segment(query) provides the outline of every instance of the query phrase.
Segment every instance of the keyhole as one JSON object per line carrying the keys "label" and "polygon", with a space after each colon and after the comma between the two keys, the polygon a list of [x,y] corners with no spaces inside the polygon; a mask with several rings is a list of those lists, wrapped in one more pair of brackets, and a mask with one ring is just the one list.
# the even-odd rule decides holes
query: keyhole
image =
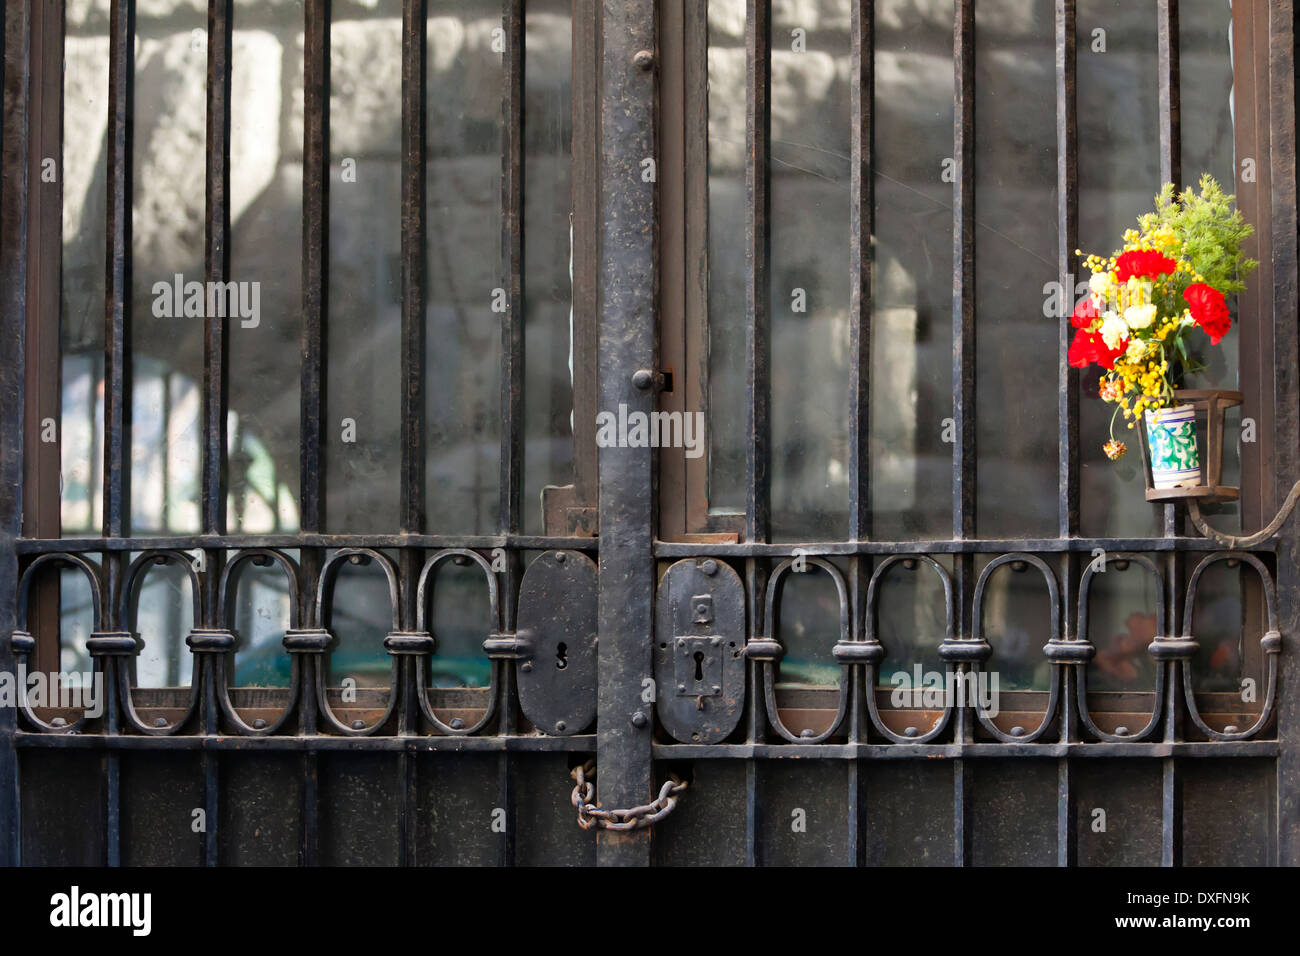
{"label": "keyhole", "polygon": [[704,654],[698,650],[694,655],[695,667],[695,672],[694,681],[701,682],[704,678],[702,665],[704,658]]}
{"label": "keyhole", "polygon": [[557,656],[556,668],[561,670],[567,668],[567,645],[562,642],[557,645],[556,658]]}

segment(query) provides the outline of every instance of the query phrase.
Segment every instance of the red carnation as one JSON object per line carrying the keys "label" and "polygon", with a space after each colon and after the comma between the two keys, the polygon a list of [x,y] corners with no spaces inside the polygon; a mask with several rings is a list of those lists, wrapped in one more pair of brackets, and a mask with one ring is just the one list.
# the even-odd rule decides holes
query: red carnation
{"label": "red carnation", "polygon": [[1084,298],[1075,308],[1071,318],[1072,325],[1078,329],[1088,329],[1093,321],[1101,315],[1090,296]]}
{"label": "red carnation", "polygon": [[1192,317],[1208,335],[1212,344],[1218,345],[1224,336],[1231,328],[1231,318],[1223,293],[1204,283],[1193,283],[1184,292],[1184,297],[1188,303]]}
{"label": "red carnation", "polygon": [[1091,332],[1080,328],[1071,344],[1068,353],[1069,364],[1073,367],[1084,368],[1090,363],[1094,363],[1108,370],[1113,369],[1115,359],[1122,354],[1127,346],[1127,339],[1123,340],[1118,349],[1113,350],[1108,347],[1099,332]]}
{"label": "red carnation", "polygon": [[1116,261],[1117,282],[1125,283],[1132,277],[1153,279],[1160,274],[1173,274],[1177,267],[1177,261],[1162,254],[1156,250],[1133,250],[1120,255]]}

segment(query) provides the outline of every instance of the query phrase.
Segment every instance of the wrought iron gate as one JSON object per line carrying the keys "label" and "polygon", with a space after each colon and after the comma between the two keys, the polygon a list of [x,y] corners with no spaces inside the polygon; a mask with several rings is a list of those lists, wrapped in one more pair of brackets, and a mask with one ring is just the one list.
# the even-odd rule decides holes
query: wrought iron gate
{"label": "wrought iron gate", "polygon": [[[743,528],[720,524],[706,535],[662,534],[659,458],[650,446],[601,448],[577,436],[575,486],[552,491],[545,534],[524,534],[524,0],[503,6],[501,417],[497,534],[446,534],[426,527],[424,322],[426,187],[424,0],[402,4],[401,319],[400,526],[389,533],[332,533],[322,521],[328,297],[330,3],[305,0],[301,343],[301,529],[291,533],[228,532],[227,318],[205,316],[199,534],[136,536],[128,526],[133,3],[113,0],[110,17],[102,534],[77,538],[39,532],[51,472],[40,469],[42,316],[39,273],[51,220],[38,184],[49,71],[28,66],[62,44],[59,4],[4,4],[3,362],[0,366],[0,670],[35,669],[51,620],[40,581],[56,565],[84,574],[94,608],[87,650],[107,690],[102,718],[67,707],[0,709],[0,858],[8,863],[597,864],[1297,863],[1300,859],[1300,728],[1293,647],[1300,601],[1295,527],[1255,549],[1226,552],[1184,532],[1180,510],[1167,506],[1160,537],[1091,537],[1080,534],[1079,374],[1065,363],[1069,316],[1060,317],[1058,533],[1038,538],[982,538],[976,533],[974,0],[953,4],[952,536],[928,541],[872,537],[869,460],[874,3],[852,0],[848,527],[838,540],[772,541],[771,158],[771,2],[749,0],[746,13],[745,398],[747,420]],[[575,108],[574,301],[574,400],[578,422],[604,408],[646,413],[676,399],[660,340],[662,249],[679,250],[678,221],[651,166],[678,139],[659,98],[679,66],[689,8],[667,0],[575,0]],[[1271,280],[1262,328],[1263,508],[1300,472],[1300,386],[1297,382],[1294,19],[1288,2],[1257,5],[1259,109],[1269,131],[1266,234]],[[888,708],[884,666],[892,641],[878,615],[889,579],[933,574],[947,625],[929,639],[945,673],[973,683],[998,662],[998,639],[987,639],[990,582],[998,572],[1041,579],[1049,615],[1042,632],[1047,685],[1013,694],[1001,720],[978,701]],[[1254,647],[1243,652],[1265,678],[1255,705],[1193,687],[1198,587],[1220,562],[1257,576]],[[1150,691],[1120,694],[1090,692],[1089,592],[1110,571],[1151,575],[1156,583]],[[208,3],[205,280],[229,282],[231,0]],[[381,571],[391,607],[388,677],[377,688],[339,686],[331,676],[333,585],[345,565]],[[238,644],[229,609],[245,565],[281,571],[290,600],[283,690],[233,685]],[[162,564],[181,569],[193,604],[189,687],[139,688],[133,661],[150,639],[133,617],[141,581]],[[434,586],[450,567],[479,577],[489,610],[482,626],[483,687],[432,687]],[[1055,2],[1059,277],[1073,277],[1079,218],[1074,0]],[[817,637],[839,673],[837,687],[782,683],[781,592],[803,571],[828,578],[836,628]],[[1159,0],[1161,178],[1179,181],[1178,0]],[[1099,837],[1096,810],[1124,823]]]}

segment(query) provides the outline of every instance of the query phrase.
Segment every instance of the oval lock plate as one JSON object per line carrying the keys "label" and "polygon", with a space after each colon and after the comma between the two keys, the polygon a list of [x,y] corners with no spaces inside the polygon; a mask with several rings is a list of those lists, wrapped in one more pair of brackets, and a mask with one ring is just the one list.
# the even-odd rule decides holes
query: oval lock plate
{"label": "oval lock plate", "polygon": [[597,707],[597,566],[590,558],[577,551],[548,551],[534,560],[524,574],[520,589],[517,634],[530,645],[527,653],[517,664],[520,705],[525,715],[541,732],[555,736],[569,736],[585,730],[595,718]]}
{"label": "oval lock plate", "polygon": [[728,564],[711,559],[686,559],[671,565],[660,583],[656,603],[655,673],[656,689],[656,711],[663,726],[675,739],[685,743],[716,743],[726,738],[736,727],[742,712],[745,690],[745,596],[740,576]]}

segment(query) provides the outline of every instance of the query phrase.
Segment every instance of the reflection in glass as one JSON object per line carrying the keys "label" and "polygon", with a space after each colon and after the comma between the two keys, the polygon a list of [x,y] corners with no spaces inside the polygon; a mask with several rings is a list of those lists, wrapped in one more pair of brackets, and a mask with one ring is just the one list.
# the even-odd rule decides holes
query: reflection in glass
{"label": "reflection in glass", "polygon": [[103,356],[106,211],[106,139],[109,42],[107,32],[109,0],[94,0],[80,4],[69,4],[65,12],[63,99],[61,316],[62,402],[60,430],[62,483],[61,500],[61,525],[64,536],[97,533],[102,521]]}
{"label": "reflection in glass", "polygon": [[200,432],[200,388],[203,366],[204,320],[176,300],[175,285],[204,281],[206,132],[206,10],[180,1],[139,11],[136,21],[133,128],[130,364],[130,533],[199,532]]}
{"label": "reflection in glass", "polygon": [[[1156,5],[1105,0],[1080,0],[1077,9],[1077,95],[1079,155],[1087,159],[1079,163],[1079,248],[1105,255],[1122,246],[1122,231],[1135,226],[1136,217],[1149,210],[1160,185]],[[1159,536],[1161,525],[1161,508],[1145,503],[1141,456],[1133,453],[1113,463],[1100,450],[1107,439],[1113,407],[1098,400],[1099,371],[1094,365],[1080,374],[1080,447],[1081,533],[1087,536]],[[1115,433],[1136,452],[1138,435],[1120,424]],[[1105,52],[1086,40],[1098,29],[1104,30]],[[1078,280],[1088,278],[1084,269]]]}
{"label": "reflection in glass", "polygon": [[1051,536],[1057,532],[1058,373],[1054,360],[1058,337],[1056,311],[1045,308],[1045,291],[1058,281],[1057,248],[1056,98],[1041,93],[1054,88],[1055,26],[1053,6],[1032,0],[1007,0],[1001,3],[975,5],[975,255],[977,533],[984,537]]}
{"label": "reflection in glass", "polygon": [[500,28],[500,5],[480,1],[471,12],[451,13],[431,4],[427,30],[426,303],[425,383],[427,515],[430,529],[440,532],[485,533],[497,530],[499,468],[501,315],[493,311],[492,290],[503,285],[501,235],[502,55],[492,50],[492,31]]}
{"label": "reflection in glass", "polygon": [[230,280],[259,284],[257,319],[227,320],[228,378],[228,478],[227,527],[232,532],[258,533],[298,529],[301,264],[303,59],[303,9],[301,0],[268,5],[258,0],[235,0],[233,16],[230,152]]}
{"label": "reflection in glass", "polygon": [[823,0],[815,5],[775,1],[772,6],[771,105],[771,351],[772,535],[775,540],[822,540],[844,536],[847,525],[848,320],[849,292],[848,277],[850,84],[850,0]]}
{"label": "reflection in glass", "polygon": [[401,363],[400,188],[401,144],[401,1],[379,0],[368,7],[335,12],[330,31],[330,95],[329,276],[323,435],[326,528],[333,532],[371,532],[396,528],[399,504]]}
{"label": "reflection in glass", "polygon": [[[278,564],[272,561],[259,566],[254,558],[242,562],[231,575],[228,594],[230,626],[236,637],[235,666],[230,682],[232,686],[289,687],[291,660],[282,643],[290,619],[290,603],[297,598],[291,593],[289,583]],[[297,560],[297,552],[287,552],[291,560]]]}
{"label": "reflection in glass", "polygon": [[[192,585],[189,570],[171,561],[160,564],[150,563],[142,566],[137,574],[134,598],[126,623],[144,646],[133,660],[135,671],[133,685],[141,687],[170,687],[189,686],[193,665],[193,656],[184,641],[194,623]],[[138,555],[133,553],[128,557],[132,562]]]}
{"label": "reflection in glass", "polygon": [[572,133],[571,9],[568,0],[531,0],[526,4],[525,31],[524,177],[525,411],[522,509],[525,533],[542,534],[541,495],[544,487],[573,484],[573,365],[570,226]]}
{"label": "reflection in glass", "polygon": [[746,312],[745,269],[745,243],[738,239],[745,235],[745,114],[746,93],[745,0],[709,0],[708,9],[708,171],[707,386],[708,498],[711,509],[744,511],[746,482],[745,319]]}
{"label": "reflection in glass", "polygon": [[882,0],[876,4],[874,183],[875,202],[874,271],[871,325],[871,387],[870,444],[872,537],[888,540],[948,537],[952,527],[952,447],[943,441],[941,422],[952,409],[952,184],[942,179],[945,158],[951,157],[953,140],[953,89],[952,36],[954,13],[952,0],[924,4],[913,0]]}

